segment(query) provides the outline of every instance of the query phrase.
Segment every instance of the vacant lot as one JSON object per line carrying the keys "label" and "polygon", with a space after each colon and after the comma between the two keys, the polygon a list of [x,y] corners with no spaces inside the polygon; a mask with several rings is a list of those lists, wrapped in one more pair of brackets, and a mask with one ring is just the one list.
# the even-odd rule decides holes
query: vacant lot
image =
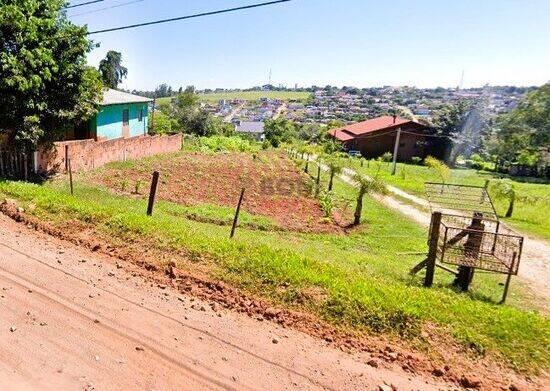
{"label": "vacant lot", "polygon": [[[550,183],[526,178],[510,178],[518,193],[513,216],[504,220],[523,232],[530,233],[545,239],[550,239]],[[387,183],[424,198],[424,182],[440,182],[441,180],[435,171],[425,166],[398,163],[397,175],[391,175],[391,164],[374,161],[365,162],[362,168],[357,160],[349,160],[349,167],[370,175],[379,175]],[[500,176],[492,173],[470,169],[451,169],[451,177],[447,182],[452,183],[483,186],[486,180],[496,181]],[[492,198],[498,214],[503,216],[507,210],[508,204],[505,199],[499,199],[492,193]]]}
{"label": "vacant lot", "polygon": [[[428,350],[437,358],[461,360],[470,355],[488,356],[522,371],[537,372],[549,369],[550,324],[547,317],[525,309],[529,304],[519,284],[513,282],[509,306],[496,305],[502,290],[497,276],[477,275],[471,294],[459,294],[450,287],[451,276],[438,272],[434,289],[421,288],[421,276],[409,277],[408,270],[423,258],[421,254],[426,250],[424,229],[371,199],[366,198],[362,227],[347,233],[300,233],[269,229],[270,219],[265,230],[258,230],[256,226],[243,225],[233,240],[228,239],[228,227],[195,218],[209,216],[215,220],[223,213],[225,202],[235,204],[241,184],[248,184],[258,195],[247,217],[252,225],[257,224],[257,210],[264,214],[273,206],[259,202],[272,191],[263,189],[256,175],[260,172],[278,172],[283,184],[273,197],[303,198],[309,209],[300,209],[300,217],[312,212],[315,220],[321,216],[318,204],[302,194],[304,177],[287,162],[268,153],[241,159],[244,163],[235,162],[231,154],[205,154],[182,153],[110,166],[93,174],[95,185],[87,175],[76,179],[74,197],[69,194],[66,180],[37,185],[6,181],[0,183],[0,194],[17,199],[26,211],[70,234],[96,237],[116,247],[131,249],[160,266],[171,260],[184,270],[202,270],[214,280],[221,279],[253,295],[258,295],[276,304],[309,312],[342,329],[357,333],[381,333]],[[153,217],[145,217],[146,201],[143,196],[131,194],[138,178],[149,179],[150,171],[156,167],[162,170],[161,197]],[[352,202],[356,191],[337,180],[335,191],[345,204]],[[198,200],[214,203],[222,210],[190,205]],[[289,214],[292,204],[282,203],[276,206],[278,214]],[[249,167],[248,176],[231,174],[239,167]],[[271,218],[278,224],[288,224],[274,214]],[[264,167],[258,172],[251,167],[257,164]],[[146,192],[144,183],[138,193]]]}
{"label": "vacant lot", "polygon": [[89,176],[91,182],[105,186],[116,191],[140,197],[147,194],[152,171],[160,171],[159,198],[192,208],[191,212],[198,217],[215,217],[214,208],[221,212],[220,223],[230,222],[242,188],[246,188],[242,209],[253,216],[247,216],[251,224],[255,223],[258,227],[267,229],[271,226],[290,230],[312,232],[334,232],[339,229],[330,219],[326,219],[318,201],[313,197],[308,177],[296,170],[294,164],[282,154],[275,152],[267,152],[259,154],[245,153],[215,153],[183,152],[178,154],[164,155],[136,161],[108,165]]}

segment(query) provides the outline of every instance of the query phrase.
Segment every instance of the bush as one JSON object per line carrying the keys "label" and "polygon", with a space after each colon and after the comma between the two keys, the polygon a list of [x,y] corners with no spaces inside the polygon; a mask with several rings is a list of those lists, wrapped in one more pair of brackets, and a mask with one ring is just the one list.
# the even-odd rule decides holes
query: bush
{"label": "bush", "polygon": [[420,164],[422,160],[421,158],[417,156],[413,156],[411,159],[411,162],[416,165],[419,165]]}
{"label": "bush", "polygon": [[321,207],[324,212],[326,217],[330,217],[332,215],[332,211],[334,202],[333,195],[331,191],[322,191],[319,196],[319,202]]}
{"label": "bush", "polygon": [[451,172],[450,171],[449,167],[442,162],[435,158],[431,156],[427,156],[425,160],[425,165],[428,167],[432,168],[437,174],[440,178],[443,183],[446,183],[450,177]]}
{"label": "bush", "polygon": [[254,152],[259,150],[259,146],[255,143],[237,136],[228,137],[222,136],[213,136],[209,137],[200,137],[198,144],[200,151],[209,151],[218,152],[222,151],[239,152]]}
{"label": "bush", "polygon": [[381,160],[385,162],[391,162],[393,157],[392,153],[388,152],[386,152],[381,156]]}
{"label": "bush", "polygon": [[160,111],[156,111],[150,114],[148,119],[149,123],[149,135],[159,135],[168,134],[172,133],[176,131],[175,121],[166,114]]}

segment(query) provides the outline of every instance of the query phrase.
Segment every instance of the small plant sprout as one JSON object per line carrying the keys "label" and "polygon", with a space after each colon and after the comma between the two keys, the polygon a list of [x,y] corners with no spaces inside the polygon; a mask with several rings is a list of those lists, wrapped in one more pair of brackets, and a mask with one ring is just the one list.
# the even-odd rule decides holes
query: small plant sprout
{"label": "small plant sprout", "polygon": [[135,194],[140,194],[141,184],[142,186],[142,181],[138,179],[135,183]]}
{"label": "small plant sprout", "polygon": [[126,192],[128,185],[128,181],[129,180],[125,179],[123,181],[122,179],[121,186],[121,190],[122,192]]}
{"label": "small plant sprout", "polygon": [[334,204],[334,199],[333,195],[331,191],[322,191],[319,196],[319,203],[321,207],[321,208],[325,214],[325,217],[329,217],[332,215],[332,211]]}
{"label": "small plant sprout", "polygon": [[393,156],[391,152],[386,152],[381,156],[381,160],[384,162],[388,163],[392,161]]}

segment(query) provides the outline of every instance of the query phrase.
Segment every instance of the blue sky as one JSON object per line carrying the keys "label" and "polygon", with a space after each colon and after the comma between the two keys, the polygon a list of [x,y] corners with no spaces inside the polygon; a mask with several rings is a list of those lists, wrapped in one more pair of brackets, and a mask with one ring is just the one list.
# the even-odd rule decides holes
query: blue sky
{"label": "blue sky", "polygon": [[[243,88],[267,83],[270,68],[273,83],[290,86],[331,85],[354,85],[360,87],[390,85],[405,85],[423,87],[456,86],[464,69],[464,87],[485,85],[541,85],[550,79],[550,0],[294,0],[288,3],[239,12],[92,36],[101,46],[89,54],[89,63],[96,66],[108,50],[120,50],[130,73],[122,88],[151,89],[163,82],[176,86],[194,85],[199,88]],[[263,0],[144,0],[137,3],[105,11],[70,17],[77,24],[88,24],[89,30],[93,30],[255,3]],[[129,2],[133,0],[106,0],[101,3],[69,10],[67,14],[72,15]],[[85,0],[72,0],[73,5]]]}

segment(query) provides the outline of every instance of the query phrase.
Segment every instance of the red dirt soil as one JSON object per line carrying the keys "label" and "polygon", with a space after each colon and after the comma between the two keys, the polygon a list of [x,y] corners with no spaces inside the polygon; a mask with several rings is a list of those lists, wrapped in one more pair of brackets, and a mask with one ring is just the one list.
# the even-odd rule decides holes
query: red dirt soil
{"label": "red dirt soil", "polygon": [[[280,325],[284,328],[294,329],[318,338],[346,352],[360,354],[362,361],[375,368],[392,370],[407,378],[418,376],[430,382],[443,382],[448,384],[439,389],[451,389],[453,384],[466,388],[489,390],[543,390],[548,384],[547,374],[537,377],[524,377],[504,367],[488,358],[474,358],[452,341],[427,327],[423,332],[430,343],[431,354],[427,356],[408,345],[404,340],[397,341],[380,336],[355,335],[327,324],[310,314],[274,307],[264,300],[250,296],[222,282],[213,281],[198,270],[197,264],[192,264],[191,273],[186,261],[177,257],[177,262],[169,261],[160,253],[143,251],[145,243],[123,244],[109,243],[113,238],[104,237],[92,228],[70,221],[62,228],[55,227],[34,217],[18,211],[16,205],[4,202],[0,206],[0,212],[27,226],[92,250],[97,253],[102,253],[140,267],[150,272],[146,277],[163,288],[167,286],[207,301],[213,309],[216,305],[238,312],[244,313],[257,320],[269,320]],[[78,226],[72,227],[73,222]]]}
{"label": "red dirt soil", "polygon": [[136,181],[142,182],[140,194],[147,193],[152,171],[160,171],[160,182],[158,190],[158,198],[188,206],[207,203],[235,208],[242,187],[246,188],[242,209],[252,214],[269,217],[283,229],[305,232],[337,232],[341,229],[333,222],[325,218],[322,210],[317,200],[311,196],[307,175],[299,171],[293,163],[281,153],[266,151],[255,155],[248,153],[226,153],[206,154],[194,152],[185,152],[136,161],[122,168],[120,165],[108,166],[91,174],[91,180],[114,190],[121,191],[125,182],[127,192],[134,191]]}

